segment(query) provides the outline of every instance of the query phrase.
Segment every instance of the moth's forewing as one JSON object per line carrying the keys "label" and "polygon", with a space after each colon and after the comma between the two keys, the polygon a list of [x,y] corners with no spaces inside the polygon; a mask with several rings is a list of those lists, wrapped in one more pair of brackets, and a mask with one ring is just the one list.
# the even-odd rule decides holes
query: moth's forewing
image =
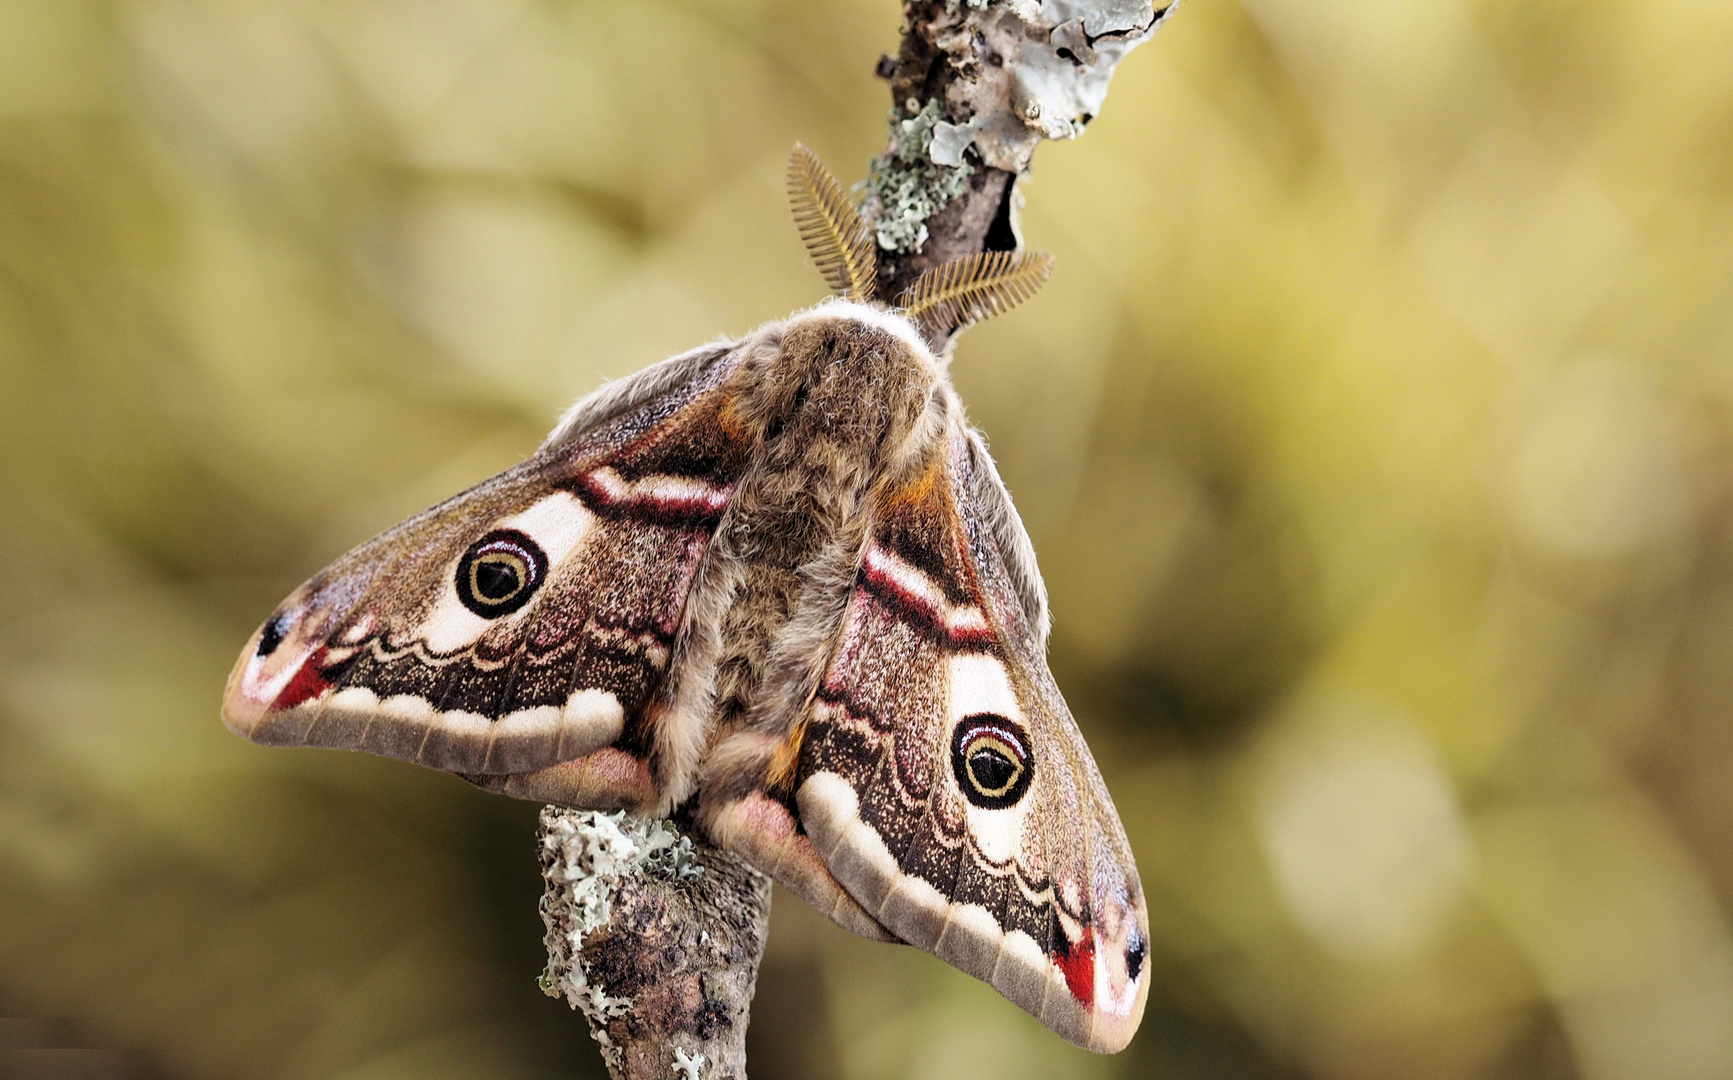
{"label": "moth's forewing", "polygon": [[[292,594],[253,637],[230,677],[223,714],[230,729],[262,743],[361,749],[462,774],[499,777],[542,773],[610,745],[641,764],[649,745],[644,709],[669,664],[694,572],[749,457],[750,441],[729,415],[728,379],[738,365],[734,351],[714,349],[664,362],[599,393],[610,406],[558,433],[534,458],[416,517],[349,553]],[[642,787],[646,776],[610,759],[517,784],[531,798],[562,789],[576,799],[618,782]]]}
{"label": "moth's forewing", "polygon": [[1147,996],[1147,913],[1131,852],[1087,747],[1055,686],[994,532],[973,494],[977,483],[998,482],[974,463],[975,447],[957,416],[946,439],[934,447],[930,471],[913,483],[883,486],[873,497],[874,521],[836,652],[807,718],[796,799],[802,823],[833,873],[864,909],[897,936],[988,982],[1064,1037],[1093,1050],[1122,1049],[1138,1026]]}

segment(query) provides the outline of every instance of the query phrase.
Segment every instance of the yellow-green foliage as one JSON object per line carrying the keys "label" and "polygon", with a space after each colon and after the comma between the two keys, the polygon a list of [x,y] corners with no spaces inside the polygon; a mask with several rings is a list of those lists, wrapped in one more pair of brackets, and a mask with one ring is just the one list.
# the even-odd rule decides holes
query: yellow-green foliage
{"label": "yellow-green foliage", "polygon": [[[964,335],[951,370],[1032,531],[1054,599],[1054,664],[1117,798],[1152,901],[1154,992],[1142,1035],[1121,1058],[1075,1053],[994,994],[924,955],[848,939],[789,897],[779,899],[752,1032],[754,1077],[1688,1078],[1733,1076],[1733,7],[1700,0],[1210,0],[1192,3],[1123,66],[1085,138],[1039,151],[1021,227],[1058,265],[1040,296]],[[474,793],[454,779],[356,755],[259,749],[223,732],[216,705],[233,654],[282,594],[351,544],[528,453],[562,406],[601,380],[819,299],[781,188],[789,145],[807,141],[848,185],[882,147],[886,90],[870,73],[901,17],[893,0],[6,0],[0,27],[0,1016],[73,1017],[87,1046],[155,1047],[155,1076],[511,1078],[600,1073],[580,1020],[542,994],[533,807]]]}

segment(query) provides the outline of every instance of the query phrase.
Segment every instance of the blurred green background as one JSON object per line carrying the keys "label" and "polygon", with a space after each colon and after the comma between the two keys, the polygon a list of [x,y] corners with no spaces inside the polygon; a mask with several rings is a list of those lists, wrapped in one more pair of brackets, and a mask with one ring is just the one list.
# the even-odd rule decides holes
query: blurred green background
{"label": "blurred green background", "polygon": [[[1702,0],[1194,0],[1121,70],[1088,137],[1039,151],[1022,224],[1060,268],[1040,298],[964,337],[953,371],[1032,531],[1055,602],[1054,664],[1120,806],[1152,905],[1154,989],[1141,1035],[1115,1059],[1075,1052],[990,991],[925,955],[856,941],[781,894],[750,1038],[753,1077],[1709,1080],[1733,1076],[1733,4]],[[582,1020],[541,994],[533,806],[481,795],[455,779],[353,754],[258,749],[225,733],[216,706],[234,653],[282,595],[348,546],[528,453],[562,407],[606,378],[808,304],[823,294],[785,211],[781,169],[797,138],[852,182],[881,144],[888,96],[871,67],[897,40],[892,0],[0,0],[0,1018],[0,1067],[12,1074],[183,1078],[598,1077]]]}

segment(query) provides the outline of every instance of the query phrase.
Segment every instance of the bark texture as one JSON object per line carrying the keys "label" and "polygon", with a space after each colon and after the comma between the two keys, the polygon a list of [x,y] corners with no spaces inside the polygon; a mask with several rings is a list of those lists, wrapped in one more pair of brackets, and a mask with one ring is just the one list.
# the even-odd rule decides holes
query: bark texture
{"label": "bark texture", "polygon": [[614,1080],[745,1080],[745,1030],[769,923],[770,880],[750,866],[669,822],[549,806],[542,812],[539,844],[545,887],[542,909],[550,962],[541,980],[544,991],[584,1013]]}
{"label": "bark texture", "polygon": [[952,259],[986,250],[1014,250],[1020,246],[1017,181],[1028,171],[1036,147],[1045,139],[1075,139],[1100,111],[1116,64],[1132,49],[1150,38],[1178,4],[1138,0],[911,0],[905,4],[902,44],[896,58],[882,58],[877,72],[889,81],[893,103],[886,149],[874,163],[862,212],[878,233],[880,299],[890,302],[924,270]]}

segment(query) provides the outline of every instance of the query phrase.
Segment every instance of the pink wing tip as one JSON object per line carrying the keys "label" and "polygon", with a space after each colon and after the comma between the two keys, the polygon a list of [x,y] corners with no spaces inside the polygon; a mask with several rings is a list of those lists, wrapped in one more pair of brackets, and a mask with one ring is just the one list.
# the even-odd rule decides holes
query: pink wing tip
{"label": "pink wing tip", "polygon": [[237,735],[256,740],[262,738],[264,724],[271,715],[315,699],[332,689],[321,670],[327,651],[322,640],[304,638],[290,610],[277,613],[254,633],[236,662],[225,689],[222,716],[226,727]]}

